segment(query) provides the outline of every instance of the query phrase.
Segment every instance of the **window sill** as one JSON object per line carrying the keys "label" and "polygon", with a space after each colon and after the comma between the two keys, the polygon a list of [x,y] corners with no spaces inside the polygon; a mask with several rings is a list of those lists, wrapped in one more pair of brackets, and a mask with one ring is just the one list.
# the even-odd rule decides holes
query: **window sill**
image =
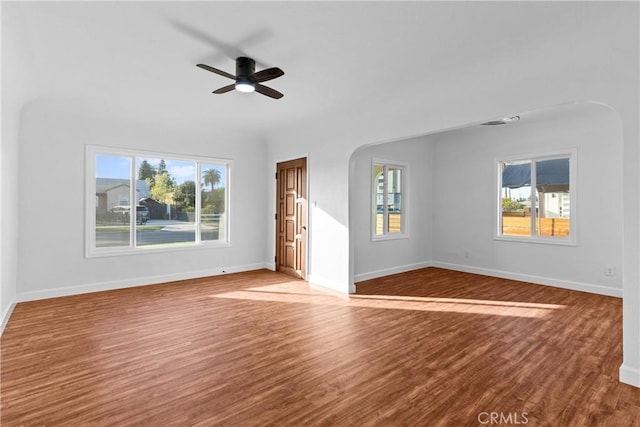
{"label": "window sill", "polygon": [[159,246],[142,246],[134,248],[129,247],[123,248],[102,248],[89,250],[85,255],[86,258],[96,258],[120,256],[126,256],[146,254],[171,253],[174,252],[194,250],[202,250],[229,247],[231,247],[231,243],[227,242],[206,242],[197,244],[193,243],[174,244]]}
{"label": "window sill", "polygon": [[397,240],[408,239],[409,235],[405,233],[402,234],[399,233],[395,234],[390,234],[379,236],[372,236],[371,239],[372,242],[384,241]]}
{"label": "window sill", "polygon": [[555,238],[533,237],[502,236],[501,235],[497,236],[494,236],[494,240],[501,241],[521,243],[544,244],[548,245],[571,246],[577,246],[575,239],[567,238]]}

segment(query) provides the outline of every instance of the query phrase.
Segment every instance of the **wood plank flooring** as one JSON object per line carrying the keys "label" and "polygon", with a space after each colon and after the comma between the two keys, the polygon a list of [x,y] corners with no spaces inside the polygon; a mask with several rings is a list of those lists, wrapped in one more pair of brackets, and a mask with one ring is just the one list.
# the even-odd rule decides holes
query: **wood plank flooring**
{"label": "wood plank flooring", "polygon": [[265,270],[17,304],[1,340],[1,426],[251,426],[256,425],[391,426],[484,426],[494,412],[512,424],[555,426],[640,426],[640,390],[618,382],[618,369],[621,363],[621,299],[433,268],[429,268],[359,283],[358,294],[347,298],[312,290],[303,281]]}

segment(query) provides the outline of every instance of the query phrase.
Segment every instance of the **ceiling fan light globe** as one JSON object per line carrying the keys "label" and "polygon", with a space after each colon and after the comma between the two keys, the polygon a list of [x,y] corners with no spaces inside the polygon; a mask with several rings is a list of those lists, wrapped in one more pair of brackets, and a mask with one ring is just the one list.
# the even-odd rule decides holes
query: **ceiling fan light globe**
{"label": "ceiling fan light globe", "polygon": [[255,90],[255,85],[249,82],[237,82],[235,86],[236,90],[246,93],[254,92]]}

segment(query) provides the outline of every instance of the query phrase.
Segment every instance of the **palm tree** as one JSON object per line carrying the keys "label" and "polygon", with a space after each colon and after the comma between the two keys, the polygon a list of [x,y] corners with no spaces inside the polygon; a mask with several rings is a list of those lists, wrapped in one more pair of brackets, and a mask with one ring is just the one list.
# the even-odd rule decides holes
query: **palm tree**
{"label": "palm tree", "polygon": [[214,186],[220,182],[221,180],[221,175],[219,170],[215,169],[209,169],[203,172],[203,178],[205,186],[207,185],[211,185],[211,190],[213,193],[214,187]]}

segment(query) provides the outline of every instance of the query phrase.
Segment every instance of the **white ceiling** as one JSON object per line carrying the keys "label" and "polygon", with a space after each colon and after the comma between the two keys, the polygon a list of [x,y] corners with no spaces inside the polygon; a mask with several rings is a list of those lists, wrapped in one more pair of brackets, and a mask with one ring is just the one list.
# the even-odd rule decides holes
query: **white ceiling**
{"label": "white ceiling", "polygon": [[[474,70],[510,61],[559,37],[571,37],[570,31],[594,24],[602,9],[575,8],[575,3],[549,4],[510,2],[188,2],[69,2],[19,3],[3,2],[3,27],[12,31],[26,53],[34,89],[43,98],[66,99],[96,113],[134,117],[138,120],[178,123],[203,130],[216,128],[264,134],[311,120],[324,120],[376,105],[378,111],[398,112],[398,108],[438,102],[449,91],[455,91],[457,80],[473,74]],[[286,75],[267,84],[286,95],[278,101],[260,95],[235,92],[216,96],[210,92],[232,81],[195,67],[200,62],[234,73],[234,57],[244,55],[255,58],[259,69],[278,65]],[[5,20],[13,20],[14,25],[4,25]]]}

